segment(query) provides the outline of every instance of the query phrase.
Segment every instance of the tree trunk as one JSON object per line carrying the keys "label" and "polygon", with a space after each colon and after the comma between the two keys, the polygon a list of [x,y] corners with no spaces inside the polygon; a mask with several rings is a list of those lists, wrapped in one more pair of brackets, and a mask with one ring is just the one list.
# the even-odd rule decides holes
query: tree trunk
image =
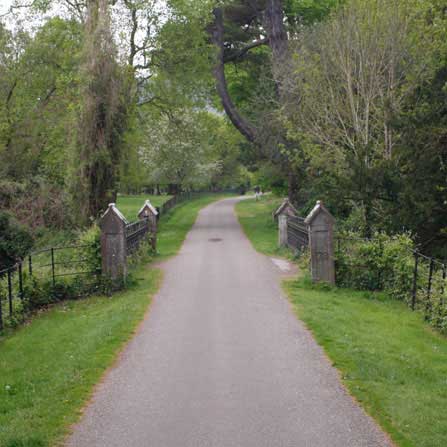
{"label": "tree trunk", "polygon": [[289,166],[288,181],[288,198],[291,203],[295,206],[298,206],[299,194],[299,187],[298,176]]}
{"label": "tree trunk", "polygon": [[224,58],[224,33],[223,12],[221,8],[215,8],[213,12],[214,16],[214,23],[209,29],[210,36],[212,41],[217,48],[217,53],[216,62],[213,70],[213,74],[216,81],[216,88],[225,111],[233,124],[249,142],[255,143],[256,137],[256,129],[240,115],[229,94],[225,75]]}
{"label": "tree trunk", "polygon": [[[213,74],[216,81],[216,88],[225,111],[232,123],[247,140],[260,146],[262,145],[259,130],[240,115],[229,94],[225,74],[225,63],[224,52],[225,48],[224,35],[224,21],[222,8],[214,8],[214,23],[208,30],[212,41],[217,49],[216,63],[213,70]],[[265,43],[270,46],[272,54],[272,70],[279,104],[283,106],[286,101],[287,95],[283,88],[282,80],[284,67],[287,62],[288,50],[288,37],[284,21],[283,0],[267,0],[263,19],[267,37],[257,43],[253,43],[246,48],[252,48]],[[287,156],[280,155],[281,163],[285,165],[288,172],[288,195],[292,203],[296,203],[298,198],[298,176],[294,174]],[[278,149],[280,145],[289,146],[286,136],[286,131],[279,126],[280,130],[275,129]]]}
{"label": "tree trunk", "polygon": [[171,183],[169,184],[168,185],[168,192],[167,190],[168,195],[176,195],[180,192],[180,188],[178,184]]}
{"label": "tree trunk", "polygon": [[284,23],[284,17],[282,0],[268,0],[264,14],[264,25],[266,29],[268,38],[268,42],[272,52],[272,70],[280,101],[283,95],[281,85],[281,71],[285,64],[288,51],[288,37]]}

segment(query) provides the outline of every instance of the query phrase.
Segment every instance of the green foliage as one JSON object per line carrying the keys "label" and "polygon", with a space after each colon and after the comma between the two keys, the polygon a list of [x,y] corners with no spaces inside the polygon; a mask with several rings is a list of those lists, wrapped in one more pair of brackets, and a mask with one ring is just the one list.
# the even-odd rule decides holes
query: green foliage
{"label": "green foliage", "polygon": [[287,181],[284,175],[283,171],[280,166],[270,163],[263,163],[258,165],[258,169],[254,172],[252,182],[253,180],[253,185],[260,185],[263,191],[272,191],[276,196],[285,197],[287,196]]}
{"label": "green foliage", "polygon": [[359,235],[351,233],[349,234],[339,234],[337,241],[338,248],[336,252],[336,271],[337,283],[341,286],[364,290],[383,290],[396,299],[409,301],[411,294],[414,263],[414,257],[413,252],[414,244],[411,238],[407,235],[388,236],[383,233],[379,233],[369,240],[361,239]]}
{"label": "green foliage", "polygon": [[82,247],[79,256],[84,260],[83,263],[87,271],[94,272],[98,275],[101,271],[101,242],[100,237],[101,233],[98,225],[94,223],[90,228],[86,230],[79,236],[78,240],[78,244]]}
{"label": "green foliage", "polygon": [[319,24],[305,27],[293,44],[293,70],[288,72],[293,79],[286,88],[291,99],[282,112],[291,139],[296,142],[296,147],[288,150],[288,157],[294,160],[296,173],[300,182],[300,205],[322,198],[339,220],[351,220],[352,228],[369,238],[375,231],[397,234],[408,231],[431,252],[442,256],[445,249],[445,166],[447,161],[445,148],[446,120],[445,106],[446,64],[446,16],[438,1],[398,0],[390,3],[383,0],[348,0]]}
{"label": "green foliage", "polygon": [[7,213],[0,211],[0,270],[13,265],[17,261],[25,256],[30,250],[33,244],[33,238],[28,229],[24,226],[19,224],[12,216]]}

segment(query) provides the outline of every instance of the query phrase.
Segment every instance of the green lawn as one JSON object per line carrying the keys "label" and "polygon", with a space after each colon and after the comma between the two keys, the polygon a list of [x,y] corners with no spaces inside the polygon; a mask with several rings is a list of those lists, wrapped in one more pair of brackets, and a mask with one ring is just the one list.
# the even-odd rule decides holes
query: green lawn
{"label": "green lawn", "polygon": [[124,215],[129,221],[133,221],[137,219],[137,214],[143,205],[145,201],[149,199],[153,206],[160,206],[172,197],[168,195],[148,195],[143,194],[141,195],[122,195],[118,196],[117,201],[117,207]]}
{"label": "green lawn", "polygon": [[[284,286],[298,315],[312,331],[334,364],[341,372],[342,378],[348,389],[372,416],[390,433],[397,445],[404,447],[443,447],[447,445],[447,339],[431,330],[423,321],[420,314],[411,312],[406,305],[382,295],[311,285],[307,279],[285,281]],[[267,218],[276,205],[273,198],[270,210],[253,201],[240,202],[237,209],[241,223],[256,249],[269,255],[274,254],[276,237],[276,229]]]}
{"label": "green lawn", "polygon": [[257,201],[250,199],[243,200],[236,205],[236,211],[240,222],[245,232],[250,239],[253,245],[256,250],[269,256],[278,256],[291,257],[290,250],[278,248],[278,235],[277,224],[273,219],[272,214],[273,210],[277,209],[282,202],[283,199],[273,196],[263,196],[261,200]]}
{"label": "green lawn", "polygon": [[[37,447],[55,445],[66,433],[68,427],[78,419],[80,410],[90,395],[92,389],[107,368],[113,363],[117,353],[132,335],[137,324],[141,321],[160,282],[161,272],[147,265],[135,270],[132,275],[132,285],[126,290],[109,297],[92,297],[82,300],[65,302],[55,306],[50,310],[34,317],[30,323],[0,339],[0,447]],[[164,257],[175,254],[180,247],[187,233],[193,224],[200,209],[221,196],[210,195],[180,205],[162,218],[159,235],[159,253]]]}

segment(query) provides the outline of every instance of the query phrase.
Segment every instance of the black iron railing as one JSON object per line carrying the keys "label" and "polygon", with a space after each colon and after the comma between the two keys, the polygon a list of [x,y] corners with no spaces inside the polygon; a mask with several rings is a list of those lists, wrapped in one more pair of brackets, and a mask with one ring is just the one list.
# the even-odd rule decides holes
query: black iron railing
{"label": "black iron railing", "polygon": [[287,219],[287,241],[290,248],[301,251],[308,247],[309,243],[309,230],[304,218],[296,216],[289,216]]}
{"label": "black iron railing", "polygon": [[127,250],[127,254],[128,256],[137,251],[142,241],[147,240],[147,235],[149,231],[149,221],[145,219],[137,221],[127,224],[125,230],[126,234]]}
{"label": "black iron railing", "polygon": [[0,271],[0,330],[4,328],[5,318],[12,319],[16,311],[22,311],[25,306],[31,307],[30,298],[27,293],[31,281],[37,280],[50,286],[52,292],[57,295],[58,283],[63,277],[66,284],[72,278],[77,278],[81,276],[91,276],[93,280],[90,286],[94,286],[97,277],[100,273],[100,268],[93,263],[86,253],[86,249],[91,251],[92,245],[69,245],[50,248],[34,252],[12,266]]}
{"label": "black iron railing", "polygon": [[385,252],[387,242],[380,239],[366,239],[350,237],[337,237],[336,242],[335,254],[336,274],[336,281],[338,285],[364,290],[379,291],[385,291],[395,298],[405,301],[411,309],[423,312],[425,319],[431,322],[435,327],[447,329],[447,298],[446,293],[447,261],[440,260],[425,255],[416,249],[396,246],[394,251],[387,254]]}

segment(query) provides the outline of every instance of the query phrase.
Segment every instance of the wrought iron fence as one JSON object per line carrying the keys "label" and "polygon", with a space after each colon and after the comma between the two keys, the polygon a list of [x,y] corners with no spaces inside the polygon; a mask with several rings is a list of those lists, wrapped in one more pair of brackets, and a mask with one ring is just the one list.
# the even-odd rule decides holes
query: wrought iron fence
{"label": "wrought iron fence", "polygon": [[136,251],[137,251],[142,241],[146,240],[149,229],[149,224],[148,220],[144,219],[145,220],[140,220],[127,224],[125,228],[127,252],[127,257]]}
{"label": "wrought iron fence", "polygon": [[159,207],[159,214],[161,215],[165,214],[171,209],[178,204],[191,199],[198,197],[204,193],[196,192],[183,192],[181,193],[176,195],[171,198],[164,203]]}
{"label": "wrought iron fence", "polygon": [[303,251],[309,244],[309,230],[304,218],[296,216],[288,216],[287,221],[287,242],[289,247],[295,250]]}
{"label": "wrought iron fence", "polygon": [[[81,277],[91,277],[93,281],[84,283],[83,291],[96,286],[100,270],[99,266],[92,269],[92,260],[86,254],[86,249],[92,249],[90,245],[70,245],[59,247],[54,247],[34,252],[10,267],[0,271],[0,330],[4,328],[6,318],[12,320],[16,312],[22,312],[24,308],[34,306],[30,301],[29,287],[29,281],[39,281],[49,286],[54,299],[58,299],[58,293],[63,294],[63,287],[61,287],[61,280],[66,285]],[[76,290],[81,295],[81,288]]]}

